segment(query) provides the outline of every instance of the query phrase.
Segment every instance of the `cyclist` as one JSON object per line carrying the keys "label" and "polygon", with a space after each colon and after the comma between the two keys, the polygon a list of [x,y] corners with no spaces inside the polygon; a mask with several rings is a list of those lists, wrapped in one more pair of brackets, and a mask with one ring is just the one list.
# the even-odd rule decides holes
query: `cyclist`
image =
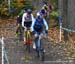
{"label": "cyclist", "polygon": [[51,4],[47,5],[48,4],[44,4],[44,5],[40,11],[40,13],[47,21],[47,23],[49,23],[50,17],[50,13],[52,12],[53,8]]}
{"label": "cyclist", "polygon": [[[34,37],[34,42],[38,36],[39,33],[43,38],[44,33],[43,35],[44,27],[45,25],[45,32],[48,33],[48,25],[45,19],[43,19],[45,18],[41,16],[40,13],[37,13],[37,18],[36,16],[35,22],[33,22],[31,27]],[[37,43],[33,43],[33,48],[35,49],[36,48],[35,44]]]}
{"label": "cyclist", "polygon": [[43,17],[46,18],[48,10],[48,7],[45,3],[40,12]]}
{"label": "cyclist", "polygon": [[17,19],[17,24],[16,22],[17,28],[16,33],[18,33],[19,27],[23,25],[21,24],[22,22],[22,16],[24,12],[25,14],[25,10],[20,10],[22,11],[18,14]]}
{"label": "cyclist", "polygon": [[[30,28],[32,23],[33,21],[34,23],[34,17],[32,13],[32,10],[31,9],[27,9],[27,12],[23,14],[22,21],[22,26],[26,32],[26,28]],[[26,38],[24,37],[24,43],[25,45],[26,43]],[[24,35],[25,36],[25,32],[24,31]]]}

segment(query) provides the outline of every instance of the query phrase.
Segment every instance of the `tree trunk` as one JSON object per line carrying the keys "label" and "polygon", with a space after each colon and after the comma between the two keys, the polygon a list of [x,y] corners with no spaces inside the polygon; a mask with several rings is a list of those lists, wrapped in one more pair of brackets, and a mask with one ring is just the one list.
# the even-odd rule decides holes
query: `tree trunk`
{"label": "tree trunk", "polygon": [[[75,30],[75,0],[68,0],[68,28],[72,30]],[[74,39],[75,41],[75,32],[73,33]]]}
{"label": "tree trunk", "polygon": [[[68,0],[63,0],[63,27],[67,28],[68,26]],[[68,39],[68,32],[64,30],[64,40],[67,41]]]}
{"label": "tree trunk", "polygon": [[59,11],[59,15],[62,16],[63,12],[63,0],[58,0],[58,5]]}

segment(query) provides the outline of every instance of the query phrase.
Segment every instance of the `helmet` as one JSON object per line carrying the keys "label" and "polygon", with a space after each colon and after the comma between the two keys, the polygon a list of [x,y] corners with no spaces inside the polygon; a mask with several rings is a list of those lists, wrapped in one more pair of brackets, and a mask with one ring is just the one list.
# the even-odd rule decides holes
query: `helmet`
{"label": "helmet", "polygon": [[40,12],[39,13],[38,11],[37,16],[40,16]]}
{"label": "helmet", "polygon": [[44,6],[41,8],[47,10],[48,8],[48,7],[45,3]]}
{"label": "helmet", "polygon": [[27,9],[27,13],[30,14],[32,13],[32,10],[31,9]]}
{"label": "helmet", "polygon": [[43,10],[42,8],[41,13],[44,14],[46,13],[44,8]]}
{"label": "helmet", "polygon": [[37,18],[39,19],[43,17],[41,15],[40,12],[37,13]]}

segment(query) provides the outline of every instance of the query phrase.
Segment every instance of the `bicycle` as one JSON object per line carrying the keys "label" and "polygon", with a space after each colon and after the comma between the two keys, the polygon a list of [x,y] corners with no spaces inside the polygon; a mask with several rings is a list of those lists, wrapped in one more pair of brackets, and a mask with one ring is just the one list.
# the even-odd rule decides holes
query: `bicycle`
{"label": "bicycle", "polygon": [[23,40],[22,39],[23,33],[23,29],[20,23],[18,29],[17,27],[16,35],[19,41]]}
{"label": "bicycle", "polygon": [[41,59],[43,62],[44,60],[45,57],[44,56],[45,51],[43,45],[42,47],[43,43],[42,45],[43,41],[40,34],[39,33],[37,39],[36,37],[36,41],[35,44],[36,42],[36,47],[37,57]]}
{"label": "bicycle", "polygon": [[26,44],[26,51],[27,49],[30,54],[30,46],[32,43],[32,31],[31,33],[30,28],[26,28],[27,30],[25,32],[25,36],[24,36],[26,40],[24,43],[25,46]]}

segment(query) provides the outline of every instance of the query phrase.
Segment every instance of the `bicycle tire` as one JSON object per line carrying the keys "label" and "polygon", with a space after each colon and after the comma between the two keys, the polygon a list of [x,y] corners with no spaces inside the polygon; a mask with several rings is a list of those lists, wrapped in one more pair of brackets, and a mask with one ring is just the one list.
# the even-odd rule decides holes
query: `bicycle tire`
{"label": "bicycle tire", "polygon": [[45,57],[44,56],[44,51],[42,50],[37,50],[37,57],[40,58],[41,61],[44,61]]}
{"label": "bicycle tire", "polygon": [[30,46],[29,39],[27,45],[28,53],[30,53]]}
{"label": "bicycle tire", "polygon": [[40,48],[37,47],[37,54],[38,58],[40,58],[43,62],[44,60],[44,48],[43,50],[41,44],[42,46],[41,42],[42,44],[41,40],[42,42],[42,38],[40,41]]}
{"label": "bicycle tire", "polygon": [[40,57],[40,53],[37,49],[37,57],[39,58]]}
{"label": "bicycle tire", "polygon": [[44,46],[42,43],[43,41],[41,38],[41,49],[42,47],[41,52],[41,60],[44,61],[45,57],[45,53],[43,45]]}
{"label": "bicycle tire", "polygon": [[43,62],[45,58],[44,55],[44,49],[41,53],[41,59]]}
{"label": "bicycle tire", "polygon": [[37,57],[39,58],[40,56],[38,48],[38,36],[35,40],[36,48]]}

